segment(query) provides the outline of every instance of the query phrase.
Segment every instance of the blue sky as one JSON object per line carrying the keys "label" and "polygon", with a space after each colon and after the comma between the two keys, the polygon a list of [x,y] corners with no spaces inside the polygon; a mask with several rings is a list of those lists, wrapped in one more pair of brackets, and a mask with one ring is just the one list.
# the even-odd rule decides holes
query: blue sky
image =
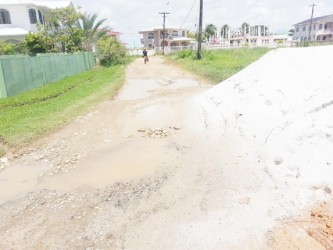
{"label": "blue sky", "polygon": [[[97,0],[93,1],[83,0],[73,0],[74,6],[81,6],[83,12],[92,13],[96,13],[102,18],[108,18],[107,23],[114,31],[118,31],[124,33],[121,37],[122,41],[128,43],[128,47],[141,47],[139,31],[162,25],[163,21],[162,16],[158,12],[170,12],[166,20],[166,25],[174,27],[183,27],[193,31],[198,27],[199,4],[199,0]],[[204,17],[203,21],[204,25],[211,23],[218,27],[227,24],[234,28],[239,27],[243,22],[247,22],[252,25],[261,24],[269,26],[270,30],[276,33],[284,33],[291,29],[293,24],[304,20],[310,18],[311,14],[311,7],[309,7],[312,3],[316,4],[314,15],[315,17],[324,15],[333,14],[333,0],[298,0],[204,0]]]}

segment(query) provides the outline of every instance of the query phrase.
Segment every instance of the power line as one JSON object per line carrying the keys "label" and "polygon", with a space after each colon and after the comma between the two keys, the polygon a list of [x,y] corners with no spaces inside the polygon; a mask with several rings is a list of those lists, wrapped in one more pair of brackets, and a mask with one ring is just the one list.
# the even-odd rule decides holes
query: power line
{"label": "power line", "polygon": [[181,29],[182,27],[185,23],[191,12],[196,2],[196,0],[194,0],[194,1],[191,8],[186,17],[183,23],[180,27]]}

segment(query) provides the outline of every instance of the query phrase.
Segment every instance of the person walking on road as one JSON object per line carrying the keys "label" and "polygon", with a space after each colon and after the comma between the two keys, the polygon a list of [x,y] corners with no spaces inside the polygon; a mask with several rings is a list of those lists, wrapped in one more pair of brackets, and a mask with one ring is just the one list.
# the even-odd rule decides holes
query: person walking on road
{"label": "person walking on road", "polygon": [[145,65],[148,61],[149,63],[148,53],[146,49],[144,49],[143,52],[143,56],[142,56],[144,59],[144,63]]}

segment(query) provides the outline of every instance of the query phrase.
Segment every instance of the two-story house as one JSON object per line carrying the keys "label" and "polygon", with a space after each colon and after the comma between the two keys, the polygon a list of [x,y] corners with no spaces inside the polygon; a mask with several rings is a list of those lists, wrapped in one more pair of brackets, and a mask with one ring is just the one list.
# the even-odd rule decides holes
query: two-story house
{"label": "two-story house", "polygon": [[295,24],[294,25],[295,28],[294,39],[302,42],[313,41],[332,41],[333,39],[333,14],[329,15],[328,15],[315,18],[312,19],[312,26],[311,23],[311,19],[308,19],[299,23]]}
{"label": "two-story house", "polygon": [[44,24],[44,19],[53,9],[67,7],[72,5],[71,1],[58,1],[42,0],[44,1],[36,0],[0,0],[0,41],[7,42],[18,43],[24,39],[25,35],[31,32],[37,32],[37,23]]}
{"label": "two-story house", "polygon": [[169,47],[188,46],[193,39],[187,37],[188,33],[187,29],[171,28],[172,27],[165,28],[165,34],[163,34],[164,29],[161,27],[162,28],[157,28],[149,29],[145,31],[141,31],[138,33],[143,35],[143,39],[141,39],[141,43],[147,48],[158,48],[163,47],[163,42],[165,47]]}

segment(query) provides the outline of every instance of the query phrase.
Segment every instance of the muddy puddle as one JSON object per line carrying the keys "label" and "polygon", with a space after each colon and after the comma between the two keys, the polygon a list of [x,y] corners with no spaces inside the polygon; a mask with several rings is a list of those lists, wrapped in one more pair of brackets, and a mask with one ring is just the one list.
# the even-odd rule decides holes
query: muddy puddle
{"label": "muddy puddle", "polygon": [[199,85],[197,81],[190,79],[184,79],[166,80],[162,80],[156,81],[152,79],[132,79],[127,81],[123,87],[121,93],[120,92],[116,99],[123,100],[136,100],[145,98],[150,96],[157,90],[172,90],[189,87],[195,86]]}
{"label": "muddy puddle", "polygon": [[14,166],[10,165],[4,170],[0,174],[0,204],[20,194],[24,194],[34,189],[38,182],[38,176],[42,173],[42,169],[38,168],[35,168],[27,166]]}
{"label": "muddy puddle", "polygon": [[168,150],[167,142],[163,139],[159,140],[151,140],[144,138],[139,139],[116,147],[114,146],[92,154],[79,162],[76,168],[66,173],[54,175],[54,176],[42,175],[47,167],[9,166],[0,174],[0,204],[5,202],[20,195],[25,195],[29,192],[42,189],[56,190],[62,192],[67,192],[82,188],[93,188],[100,189],[111,185],[118,181],[126,181],[137,180],[145,176],[152,174],[162,167],[168,159],[168,154],[164,153]]}

